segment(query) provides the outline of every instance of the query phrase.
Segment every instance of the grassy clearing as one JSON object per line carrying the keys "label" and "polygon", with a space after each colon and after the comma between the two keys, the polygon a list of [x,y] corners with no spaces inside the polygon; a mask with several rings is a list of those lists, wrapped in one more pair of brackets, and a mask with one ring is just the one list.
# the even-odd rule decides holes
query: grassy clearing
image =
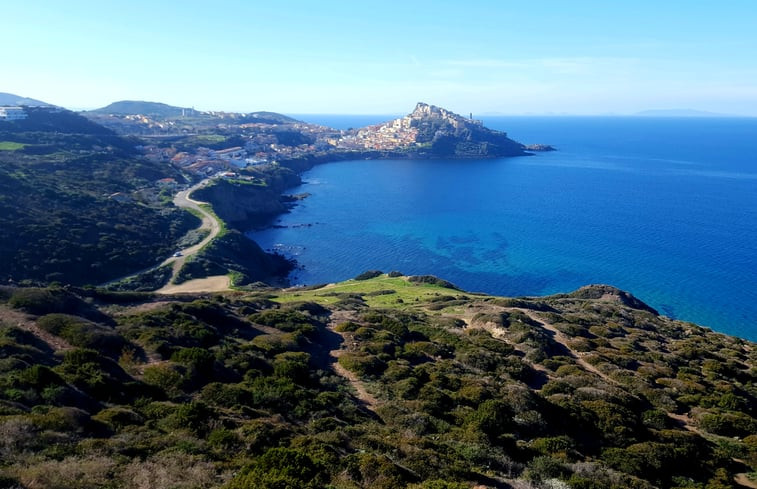
{"label": "grassy clearing", "polygon": [[0,150],[9,151],[14,151],[22,149],[26,146],[26,144],[9,141],[0,141]]}
{"label": "grassy clearing", "polygon": [[436,285],[409,282],[407,277],[390,277],[385,274],[369,280],[349,280],[334,284],[330,284],[316,290],[305,290],[291,289],[282,292],[275,296],[272,300],[282,303],[301,301],[310,301],[325,305],[338,303],[342,298],[337,294],[360,294],[370,307],[407,309],[422,304],[428,303],[431,299],[444,295],[460,295],[461,292]]}
{"label": "grassy clearing", "polygon": [[199,144],[214,144],[223,142],[227,140],[226,136],[213,134],[209,134],[207,135],[201,135],[193,136],[192,139],[195,142]]}

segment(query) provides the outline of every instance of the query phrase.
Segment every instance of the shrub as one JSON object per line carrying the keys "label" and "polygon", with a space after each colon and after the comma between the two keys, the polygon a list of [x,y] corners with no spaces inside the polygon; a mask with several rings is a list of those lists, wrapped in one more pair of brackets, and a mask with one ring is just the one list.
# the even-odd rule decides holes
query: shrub
{"label": "shrub", "polygon": [[408,279],[409,282],[423,284],[428,284],[435,285],[440,287],[452,289],[459,290],[455,285],[447,281],[431,275],[421,275],[419,276],[410,276]]}
{"label": "shrub", "polygon": [[726,436],[734,436],[743,437],[751,435],[757,432],[757,421],[753,418],[743,413],[737,412],[716,412],[714,413],[705,413],[698,418],[697,423],[699,427],[711,433]]}
{"label": "shrub", "polygon": [[378,270],[369,270],[371,271],[366,271],[354,277],[354,280],[358,280],[359,281],[372,279],[380,276],[384,273],[383,272]]}
{"label": "shrub", "polygon": [[351,321],[348,321],[337,324],[333,329],[338,332],[355,332],[362,326],[359,324]]}
{"label": "shrub", "polygon": [[146,489],[159,488],[188,489],[216,487],[219,482],[216,478],[216,469],[212,463],[199,457],[177,451],[165,451],[151,456],[144,460],[134,459],[122,470],[120,483],[100,486],[104,487],[122,487],[126,489]]}
{"label": "shrub", "polygon": [[179,363],[195,370],[204,371],[212,370],[215,359],[214,355],[206,349],[195,347],[189,348],[181,348],[174,352],[171,357],[172,361]]}
{"label": "shrub", "polygon": [[392,289],[382,289],[370,292],[369,292],[363,295],[370,297],[385,295],[391,295],[396,293],[396,290]]}
{"label": "shrub", "polygon": [[188,403],[180,404],[176,409],[165,421],[167,427],[174,429],[187,429],[196,434],[201,436],[205,434],[211,421],[216,415],[215,411],[208,407],[205,403],[198,401],[193,401]]}
{"label": "shrub", "polygon": [[93,417],[94,420],[102,422],[115,430],[119,430],[128,425],[140,425],[145,421],[142,417],[131,409],[120,407],[113,407],[102,410]]}
{"label": "shrub", "polygon": [[294,382],[301,384],[306,382],[309,378],[309,365],[310,355],[303,352],[284,352],[276,356],[273,363],[275,376],[286,378]]}
{"label": "shrub", "polygon": [[176,365],[162,364],[147,366],[143,374],[143,379],[145,383],[158,387],[169,397],[175,397],[181,394],[184,381],[183,373]]}
{"label": "shrub", "polygon": [[8,301],[9,305],[14,308],[23,310],[30,313],[39,315],[51,313],[69,313],[74,311],[81,302],[72,295],[62,289],[52,288],[19,288],[14,291]]}
{"label": "shrub", "polygon": [[538,482],[568,476],[568,471],[560,462],[549,456],[536,456],[528,464],[525,474],[525,478],[531,481]]}
{"label": "shrub", "polygon": [[348,370],[360,376],[373,376],[380,375],[386,367],[385,363],[375,356],[365,353],[359,352],[355,353],[349,352],[345,352],[338,359],[338,363]]}
{"label": "shrub", "polygon": [[238,385],[215,382],[206,385],[201,391],[200,398],[204,401],[221,407],[232,408],[238,408],[252,402],[252,396],[248,390]]}
{"label": "shrub", "polygon": [[269,354],[272,354],[285,351],[297,350],[299,347],[299,343],[302,336],[298,333],[287,333],[283,334],[266,334],[257,336],[252,340],[251,344],[257,348]]}
{"label": "shrub", "polygon": [[44,460],[29,466],[21,468],[18,472],[18,479],[24,487],[68,489],[92,489],[106,487],[110,487],[112,483],[112,475],[116,467],[116,462],[109,457],[99,456],[82,457],[75,456],[64,458],[60,460]]}
{"label": "shrub", "polygon": [[316,489],[322,487],[325,481],[324,467],[319,463],[315,461],[305,452],[288,448],[271,448],[254,462],[245,468],[227,485],[227,489],[246,489],[250,488],[265,489]]}
{"label": "shrub", "polygon": [[292,310],[276,310],[274,309],[251,315],[249,319],[251,322],[273,327],[288,332],[299,332],[305,334],[314,333],[317,322],[311,317],[300,312]]}
{"label": "shrub", "polygon": [[472,414],[468,418],[468,423],[472,425],[478,430],[495,440],[500,435],[506,433],[512,426],[511,420],[512,416],[509,406],[500,400],[493,399],[489,399],[482,402]]}
{"label": "shrub", "polygon": [[53,313],[40,317],[37,321],[38,326],[42,329],[65,340],[73,346],[85,348],[92,348],[112,357],[120,354],[125,344],[125,340],[108,328],[98,325],[80,317],[59,313]]}

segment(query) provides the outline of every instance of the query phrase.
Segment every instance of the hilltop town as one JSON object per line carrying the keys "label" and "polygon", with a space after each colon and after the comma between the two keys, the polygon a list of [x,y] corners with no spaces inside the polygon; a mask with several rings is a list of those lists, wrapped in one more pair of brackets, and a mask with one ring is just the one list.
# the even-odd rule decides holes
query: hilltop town
{"label": "hilltop town", "polygon": [[441,108],[419,102],[414,111],[406,116],[383,123],[358,129],[340,130],[296,120],[279,114],[260,112],[247,114],[220,112],[200,112],[193,109],[176,108],[170,112],[162,104],[158,111],[153,103],[130,103],[129,110],[144,109],[146,113],[121,113],[104,109],[83,113],[86,117],[123,135],[136,135],[147,143],[139,147],[150,160],[168,162],[182,171],[201,176],[221,175],[235,172],[241,168],[304,158],[341,158],[370,151],[373,157],[381,157],[377,152],[393,157],[484,157],[525,155],[526,147],[509,139],[505,133],[485,128],[481,121],[463,117]]}

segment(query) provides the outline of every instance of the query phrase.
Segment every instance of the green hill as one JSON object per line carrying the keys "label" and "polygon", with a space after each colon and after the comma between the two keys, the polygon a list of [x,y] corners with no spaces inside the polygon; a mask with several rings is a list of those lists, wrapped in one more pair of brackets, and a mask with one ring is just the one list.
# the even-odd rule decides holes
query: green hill
{"label": "green hill", "polygon": [[[173,251],[174,243],[189,229],[197,225],[197,218],[172,207],[169,195],[160,196],[153,182],[166,177],[181,178],[170,166],[146,161],[134,149],[139,142],[118,137],[111,131],[69,111],[58,109],[33,108],[28,110],[28,118],[20,121],[0,121],[0,282],[29,280],[42,282],[59,281],[74,284],[97,284],[155,264]],[[117,200],[109,197],[115,194],[120,196]]]}
{"label": "green hill", "polygon": [[0,479],[5,487],[63,488],[108,487],[339,488],[343,489],[602,488],[727,488],[757,467],[756,345],[661,316],[628,294],[607,286],[593,286],[557,296],[513,299],[465,293],[436,278],[366,273],[356,280],[321,287],[201,296],[160,297],[69,288],[33,289],[0,288]]}
{"label": "green hill", "polygon": [[279,124],[293,124],[301,121],[275,112],[259,111],[245,114],[241,120],[244,123],[250,123]]}

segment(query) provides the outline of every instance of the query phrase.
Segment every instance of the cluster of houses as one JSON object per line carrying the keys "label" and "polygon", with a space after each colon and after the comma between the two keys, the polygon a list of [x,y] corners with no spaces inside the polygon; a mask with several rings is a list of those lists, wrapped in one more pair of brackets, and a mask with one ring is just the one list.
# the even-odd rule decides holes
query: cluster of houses
{"label": "cluster of houses", "polygon": [[4,106],[0,108],[0,120],[10,121],[17,120],[22,120],[27,118],[27,113],[23,107],[13,106]]}

